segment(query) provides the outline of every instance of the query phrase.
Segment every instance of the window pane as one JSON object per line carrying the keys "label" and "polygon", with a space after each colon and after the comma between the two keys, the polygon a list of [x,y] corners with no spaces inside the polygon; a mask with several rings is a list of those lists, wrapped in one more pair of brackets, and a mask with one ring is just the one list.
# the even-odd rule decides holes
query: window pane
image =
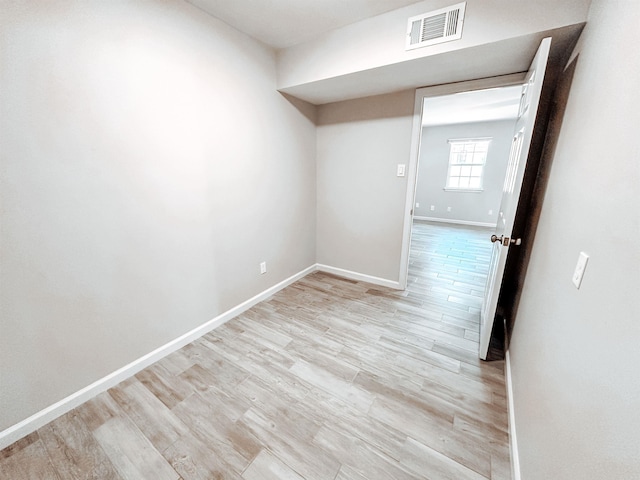
{"label": "window pane", "polygon": [[473,157],[473,163],[479,163],[481,164],[485,162],[485,153],[483,152],[479,152],[481,153],[475,153]]}
{"label": "window pane", "polygon": [[450,188],[467,189],[480,189],[482,185],[482,181],[483,171],[489,144],[488,140],[462,139],[459,141],[449,141],[450,145],[449,167],[446,187]]}
{"label": "window pane", "polygon": [[469,187],[472,188],[477,188],[477,189],[481,188],[481,178],[477,177],[471,177],[469,181]]}

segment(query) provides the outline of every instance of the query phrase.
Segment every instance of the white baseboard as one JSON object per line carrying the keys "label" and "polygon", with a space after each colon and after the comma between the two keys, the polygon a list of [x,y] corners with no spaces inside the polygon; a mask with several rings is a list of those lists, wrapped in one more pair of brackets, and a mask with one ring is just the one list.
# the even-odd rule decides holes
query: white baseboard
{"label": "white baseboard", "polygon": [[319,271],[329,273],[338,276],[353,280],[361,281],[394,289],[401,289],[400,282],[386,279],[339,268],[321,264],[316,264],[316,269]]}
{"label": "white baseboard", "polygon": [[521,480],[521,476],[520,469],[518,449],[515,421],[514,403],[511,373],[511,365],[509,352],[507,349],[505,357],[505,377],[507,394],[508,408],[508,421],[509,429],[510,451],[512,478],[514,480]]}
{"label": "white baseboard", "polygon": [[218,327],[298,280],[315,271],[321,271],[353,280],[360,281],[400,290],[399,282],[320,264],[315,264],[273,286],[194,329],[102,378],[61,400],[51,405],[20,422],[0,432],[0,451],[21,438],[31,433],[103,392],[138,373],[142,370]]}
{"label": "white baseboard", "polygon": [[413,216],[414,220],[428,221],[433,222],[466,225],[473,226],[490,227],[495,228],[497,223],[491,223],[468,221],[462,220],[446,219],[433,217]]}
{"label": "white baseboard", "polygon": [[308,274],[318,270],[317,265],[313,265],[286,279],[198,327],[117,370],[20,422],[0,432],[0,450],[29,434],[101,393],[113,387],[147,367],[223,324]]}

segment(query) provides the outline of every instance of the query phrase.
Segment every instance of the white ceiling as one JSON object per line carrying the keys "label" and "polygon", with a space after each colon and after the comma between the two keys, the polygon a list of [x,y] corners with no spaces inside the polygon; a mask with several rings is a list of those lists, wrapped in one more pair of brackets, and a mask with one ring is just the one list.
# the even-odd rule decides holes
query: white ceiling
{"label": "white ceiling", "polygon": [[415,3],[417,0],[186,0],[190,3],[228,24],[261,41],[276,48],[283,48],[304,42],[322,33],[371,17]]}
{"label": "white ceiling", "polygon": [[424,100],[423,119],[423,126],[428,126],[500,120],[516,118],[521,95],[521,85],[516,86],[479,90],[427,98]]}

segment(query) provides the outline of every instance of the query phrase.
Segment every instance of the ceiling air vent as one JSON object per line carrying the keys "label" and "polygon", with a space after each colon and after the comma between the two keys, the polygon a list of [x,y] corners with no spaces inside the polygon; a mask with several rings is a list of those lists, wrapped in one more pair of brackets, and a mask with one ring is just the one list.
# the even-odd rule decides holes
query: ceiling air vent
{"label": "ceiling air vent", "polygon": [[460,39],[462,35],[462,30],[466,1],[452,6],[409,18],[408,24],[406,50],[427,46],[454,40]]}

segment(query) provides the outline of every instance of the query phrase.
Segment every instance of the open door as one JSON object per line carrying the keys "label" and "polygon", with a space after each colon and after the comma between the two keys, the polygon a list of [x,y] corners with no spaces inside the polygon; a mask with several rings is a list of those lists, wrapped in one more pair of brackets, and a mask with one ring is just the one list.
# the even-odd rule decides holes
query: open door
{"label": "open door", "polygon": [[523,83],[519,111],[511,147],[496,230],[489,240],[494,243],[481,314],[479,355],[482,360],[487,358],[492,329],[509,248],[518,248],[521,239],[513,238],[512,231],[528,157],[542,89],[551,43],[551,38],[544,38],[541,43]]}

